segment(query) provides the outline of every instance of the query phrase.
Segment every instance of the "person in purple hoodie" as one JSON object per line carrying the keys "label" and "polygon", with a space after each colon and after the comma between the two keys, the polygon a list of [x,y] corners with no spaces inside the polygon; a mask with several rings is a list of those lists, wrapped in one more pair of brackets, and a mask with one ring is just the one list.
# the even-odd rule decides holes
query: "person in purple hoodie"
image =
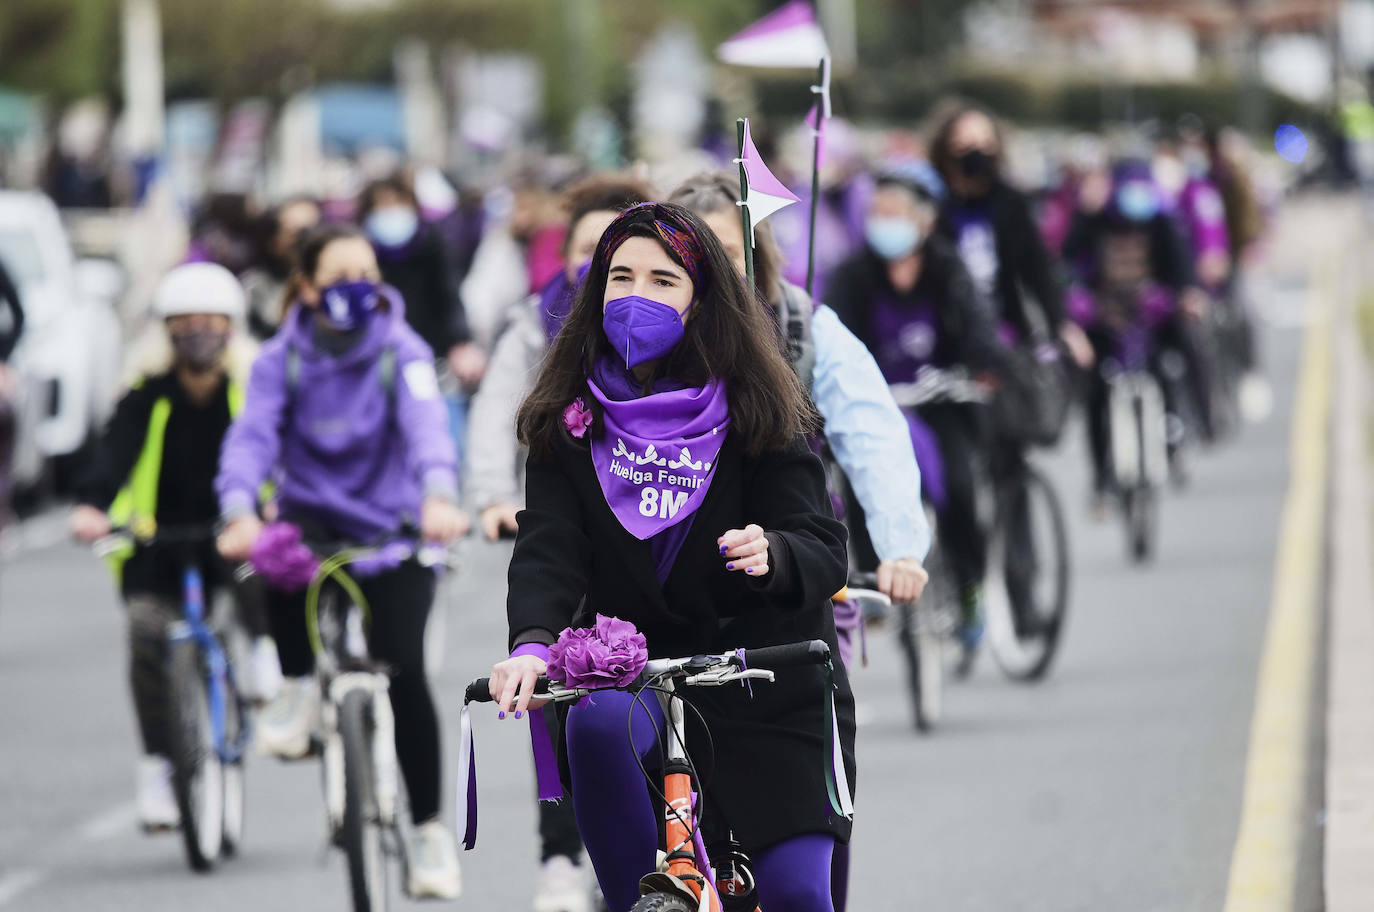
{"label": "person in purple hoodie", "polygon": [[[254,507],[261,484],[275,478],[280,517],[301,527],[311,539],[370,543],[402,535],[405,528],[417,526],[425,541],[448,542],[465,533],[469,520],[457,506],[456,458],[430,349],[406,322],[402,299],[382,284],[377,259],[366,237],[354,227],[328,224],[304,236],[291,296],[295,303],[278,334],[266,344],[251,373],[244,409],[225,437],[216,486],[225,523],[218,550],[230,561],[247,560],[263,528]],[[412,559],[357,581],[374,610],[368,635],[370,652],[393,670],[389,694],[396,719],[396,746],[416,829],[416,845],[410,856],[411,895],[454,898],[460,890],[456,842],[440,822],[440,728],[424,665],[424,630],[437,585],[433,572]],[[280,694],[263,713],[256,730],[259,748],[286,759],[305,755],[319,710],[318,690],[310,679],[314,662],[305,627],[304,594],[266,587],[268,608],[285,681]]]}

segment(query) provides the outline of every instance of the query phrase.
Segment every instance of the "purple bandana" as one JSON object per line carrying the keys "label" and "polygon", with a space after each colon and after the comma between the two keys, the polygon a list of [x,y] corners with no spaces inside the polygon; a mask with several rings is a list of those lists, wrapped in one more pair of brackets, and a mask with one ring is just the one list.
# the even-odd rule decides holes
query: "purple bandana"
{"label": "purple bandana", "polygon": [[713,475],[712,471],[729,427],[728,401],[723,384],[715,380],[701,388],[659,389],[635,399],[624,371],[603,361],[588,381],[589,389],[604,408],[604,428],[591,439],[591,455],[599,483],[608,504],[624,528],[637,538],[644,541],[690,518],[706,497]]}

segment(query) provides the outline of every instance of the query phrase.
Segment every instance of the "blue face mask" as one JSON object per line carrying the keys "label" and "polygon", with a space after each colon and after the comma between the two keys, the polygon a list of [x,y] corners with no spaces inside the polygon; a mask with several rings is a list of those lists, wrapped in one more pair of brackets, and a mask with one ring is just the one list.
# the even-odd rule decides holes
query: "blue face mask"
{"label": "blue face mask", "polygon": [[1149,183],[1142,181],[1131,181],[1122,185],[1118,190],[1116,196],[1117,206],[1123,217],[1134,222],[1145,222],[1153,219],[1159,210],[1159,202],[1155,190]]}
{"label": "blue face mask", "polygon": [[365,231],[374,242],[382,247],[397,248],[409,242],[417,233],[419,226],[419,218],[415,210],[405,206],[388,206],[374,210],[367,218],[364,224]]}
{"label": "blue face mask", "polygon": [[915,251],[921,240],[918,225],[904,218],[890,217],[870,217],[865,224],[865,235],[868,245],[878,256],[887,261],[895,261],[905,258]]}
{"label": "blue face mask", "polygon": [[681,315],[669,305],[638,296],[628,296],[612,300],[605,305],[603,317],[603,328],[612,346],[630,369],[669,354],[683,337],[685,313]]}
{"label": "blue face mask", "polygon": [[321,311],[329,325],[341,331],[353,330],[364,324],[377,309],[381,299],[379,285],[370,281],[339,282],[329,286],[321,291]]}

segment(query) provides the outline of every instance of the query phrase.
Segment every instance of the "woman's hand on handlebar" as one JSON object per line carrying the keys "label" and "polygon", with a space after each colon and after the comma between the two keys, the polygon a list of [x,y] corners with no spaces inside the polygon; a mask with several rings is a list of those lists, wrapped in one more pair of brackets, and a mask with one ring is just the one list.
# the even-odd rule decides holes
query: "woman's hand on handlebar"
{"label": "woman's hand on handlebar", "polygon": [[112,526],[106,513],[90,505],[82,504],[73,508],[69,518],[69,528],[74,538],[85,544],[90,544],[110,534]]}
{"label": "woman's hand on handlebar", "polygon": [[471,525],[468,515],[453,503],[441,497],[428,497],[422,504],[420,530],[425,541],[448,544],[467,533]]}
{"label": "woman's hand on handlebar", "polygon": [[232,520],[224,527],[217,540],[217,547],[222,557],[229,561],[238,563],[249,560],[253,548],[263,528],[262,523],[256,515],[245,515]]}
{"label": "woman's hand on handlebar", "polygon": [[877,571],[879,591],[888,596],[895,603],[904,604],[916,601],[921,595],[929,579],[928,573],[924,569],[919,561],[914,558],[902,558],[895,560],[881,562]]}
{"label": "woman's hand on handlebar", "polygon": [[530,708],[536,709],[548,703],[546,699],[532,697],[538,678],[546,673],[547,664],[543,659],[532,655],[514,656],[496,664],[492,669],[489,692],[497,704],[502,718],[513,709],[517,719]]}

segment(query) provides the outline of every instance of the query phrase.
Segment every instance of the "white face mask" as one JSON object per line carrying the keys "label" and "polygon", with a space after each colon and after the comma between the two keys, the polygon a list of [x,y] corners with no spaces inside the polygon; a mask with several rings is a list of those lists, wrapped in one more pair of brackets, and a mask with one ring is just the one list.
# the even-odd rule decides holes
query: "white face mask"
{"label": "white face mask", "polygon": [[410,241],[419,229],[419,218],[415,210],[407,206],[396,206],[392,205],[374,210],[367,218],[364,227],[370,238],[379,245],[386,247],[399,247]]}
{"label": "white face mask", "polygon": [[871,249],[881,258],[888,261],[901,260],[914,252],[922,240],[919,226],[915,222],[899,217],[884,217],[872,216],[865,223],[865,238]]}

